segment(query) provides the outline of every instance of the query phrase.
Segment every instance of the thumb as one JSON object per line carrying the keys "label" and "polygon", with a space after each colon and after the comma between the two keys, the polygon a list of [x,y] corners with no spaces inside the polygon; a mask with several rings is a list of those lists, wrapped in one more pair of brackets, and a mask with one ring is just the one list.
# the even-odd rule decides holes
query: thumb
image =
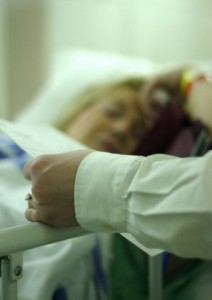
{"label": "thumb", "polygon": [[25,212],[25,215],[26,219],[32,222],[38,222],[40,221],[37,211],[33,208],[27,208]]}

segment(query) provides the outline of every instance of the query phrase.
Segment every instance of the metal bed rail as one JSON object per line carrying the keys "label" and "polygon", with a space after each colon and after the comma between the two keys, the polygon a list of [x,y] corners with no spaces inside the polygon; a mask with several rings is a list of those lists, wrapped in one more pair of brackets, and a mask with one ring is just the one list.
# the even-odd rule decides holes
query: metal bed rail
{"label": "metal bed rail", "polygon": [[0,230],[0,239],[1,243],[0,250],[1,275],[2,279],[2,299],[7,300],[17,300],[17,288],[18,280],[22,278],[23,272],[23,251],[37,247],[57,242],[64,240],[73,238],[85,235],[91,233],[81,228],[54,228],[38,223],[30,223],[24,225],[16,226]]}
{"label": "metal bed rail", "polygon": [[[25,300],[23,299],[18,299],[17,293],[18,285],[18,280],[22,278],[23,274],[23,252],[27,250],[45,245],[54,243],[69,239],[86,235],[92,233],[79,227],[73,228],[55,228],[39,223],[30,223],[27,224],[6,228],[0,230],[0,239],[1,243],[0,250],[0,268],[2,283],[2,299],[7,300]],[[162,286],[161,279],[161,254],[151,257],[150,271],[151,269],[149,281],[151,293],[150,294],[150,300],[161,300],[161,290]]]}

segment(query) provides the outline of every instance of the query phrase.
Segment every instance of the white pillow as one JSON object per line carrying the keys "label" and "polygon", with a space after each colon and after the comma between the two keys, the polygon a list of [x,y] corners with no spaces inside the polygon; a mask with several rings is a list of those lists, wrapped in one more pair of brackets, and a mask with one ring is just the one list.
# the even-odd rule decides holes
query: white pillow
{"label": "white pillow", "polygon": [[122,55],[82,49],[74,49],[69,51],[62,53],[55,58],[51,71],[51,75],[43,88],[31,103],[17,116],[16,121],[27,123],[52,124],[64,111],[67,106],[71,104],[76,95],[94,83],[103,82],[107,80],[120,79],[132,75],[137,75],[148,76],[156,72],[160,65],[145,58],[140,59]]}

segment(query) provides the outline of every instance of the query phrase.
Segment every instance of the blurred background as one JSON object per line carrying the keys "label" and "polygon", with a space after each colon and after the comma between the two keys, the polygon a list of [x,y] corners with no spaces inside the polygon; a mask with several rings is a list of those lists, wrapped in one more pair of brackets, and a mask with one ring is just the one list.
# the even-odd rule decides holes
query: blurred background
{"label": "blurred background", "polygon": [[11,119],[19,111],[32,99],[45,83],[49,75],[51,64],[57,54],[72,47],[76,47],[123,54],[130,56],[147,58],[157,62],[164,63],[168,61],[184,61],[192,59],[205,60],[212,58],[212,0],[207,0],[0,0],[0,117]]}

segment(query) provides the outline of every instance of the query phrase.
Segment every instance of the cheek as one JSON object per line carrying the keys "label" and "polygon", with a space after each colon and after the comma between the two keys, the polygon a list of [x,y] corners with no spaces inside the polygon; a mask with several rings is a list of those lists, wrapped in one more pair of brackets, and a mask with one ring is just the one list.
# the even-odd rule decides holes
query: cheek
{"label": "cheek", "polygon": [[98,131],[99,127],[99,122],[98,117],[94,112],[92,109],[89,109],[79,115],[67,128],[66,133],[77,140],[87,145],[89,145],[90,141],[95,135]]}

